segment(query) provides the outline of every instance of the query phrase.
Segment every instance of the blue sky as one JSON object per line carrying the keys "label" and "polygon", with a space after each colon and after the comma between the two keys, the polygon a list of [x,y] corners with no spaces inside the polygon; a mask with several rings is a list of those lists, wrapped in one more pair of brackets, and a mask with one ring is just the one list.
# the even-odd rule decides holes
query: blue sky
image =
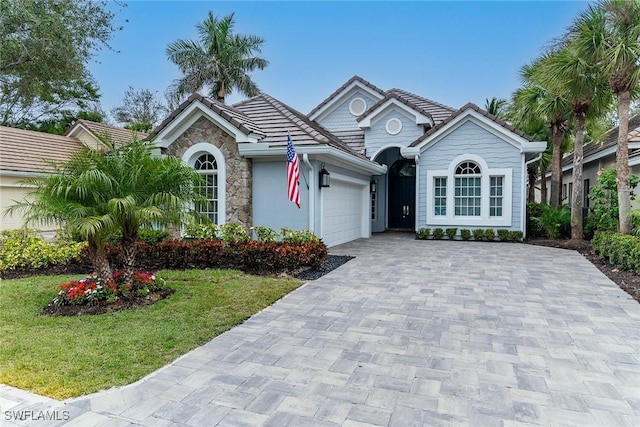
{"label": "blue sky", "polygon": [[[101,89],[101,106],[107,112],[120,103],[128,86],[156,91],[162,96],[172,81],[180,76],[179,69],[166,59],[165,47],[178,38],[197,39],[195,25],[206,17],[209,10],[220,16],[235,12],[236,33],[260,35],[265,41],[262,56],[271,62],[267,69],[255,71],[253,77],[260,89],[304,113],[308,112],[352,76],[356,74],[383,89],[400,88],[456,108],[470,101],[484,107],[485,98],[498,97],[508,98],[520,83],[518,72],[521,66],[533,60],[552,39],[561,35],[579,12],[586,9],[587,1],[487,1],[341,2],[305,2],[129,1],[124,9],[111,2],[110,7],[117,12],[116,22],[125,28],[115,34],[111,42],[114,51],[101,50],[90,67]],[[234,93],[226,102],[236,102],[244,98]]]}

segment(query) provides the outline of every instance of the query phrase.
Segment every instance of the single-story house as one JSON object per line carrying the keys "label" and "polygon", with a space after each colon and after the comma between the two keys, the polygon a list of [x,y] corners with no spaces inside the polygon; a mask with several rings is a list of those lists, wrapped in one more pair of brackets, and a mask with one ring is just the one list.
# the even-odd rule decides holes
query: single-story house
{"label": "single-story house", "polygon": [[[259,225],[274,228],[309,229],[321,237],[329,247],[387,230],[417,230],[421,228],[489,228],[525,231],[526,167],[546,148],[546,142],[536,142],[523,133],[472,104],[455,109],[400,89],[383,90],[355,75],[306,115],[264,93],[232,105],[227,105],[195,93],[163,121],[148,138],[157,144],[159,154],[177,156],[206,176],[206,193],[211,203],[202,211],[218,224],[233,222],[246,226]],[[288,200],[286,166],[287,138],[289,134],[300,160],[301,209]],[[67,133],[68,138],[80,140],[91,125],[85,122],[74,125]]]}
{"label": "single-story house", "polygon": [[[455,109],[399,89],[383,90],[355,75],[306,115],[263,93],[233,105],[226,105],[194,93],[150,135],[164,154],[177,156],[206,175],[211,203],[207,213],[216,223],[237,222],[246,226],[261,225],[273,228],[311,229],[331,246],[387,230],[417,230],[424,227],[489,228],[525,231],[526,165],[545,149],[547,142],[538,142],[472,104]],[[301,208],[288,201],[285,166],[287,135],[291,137],[301,162]],[[321,187],[321,174],[330,176],[330,186]]]}
{"label": "single-story house", "polygon": [[[133,135],[140,139],[145,139],[148,134],[128,130],[100,123],[84,120],[77,120],[68,130],[65,135],[56,135],[33,131],[0,126],[0,231],[20,228],[25,224],[20,214],[5,215],[6,209],[14,204],[14,200],[23,200],[30,189],[20,182],[24,179],[37,177],[44,173],[54,171],[48,161],[62,162],[68,159],[73,152],[80,150],[83,146],[96,147],[99,142],[99,137],[106,136],[121,143],[131,139]],[[47,234],[55,231],[51,226],[43,225],[39,227]]]}
{"label": "single-story house", "polygon": [[[608,167],[615,166],[618,134],[618,127],[614,127],[606,133],[601,143],[592,143],[584,145],[583,164],[583,208],[590,208],[589,190],[597,183],[598,171]],[[640,176],[640,114],[630,118],[628,131],[629,165],[632,174]],[[573,190],[573,152],[565,155],[562,160],[562,203],[571,206]],[[640,200],[632,202],[634,208],[639,207]],[[636,195],[640,196],[640,186],[635,189]],[[547,184],[550,185],[550,173],[547,173]],[[537,200],[541,199],[538,191]],[[551,195],[547,192],[547,199]]]}

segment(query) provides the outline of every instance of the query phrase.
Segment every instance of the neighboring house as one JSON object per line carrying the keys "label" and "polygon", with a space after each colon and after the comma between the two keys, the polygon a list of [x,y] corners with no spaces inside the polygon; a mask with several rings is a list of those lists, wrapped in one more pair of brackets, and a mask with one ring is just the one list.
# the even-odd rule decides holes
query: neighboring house
{"label": "neighboring house", "polygon": [[[618,126],[607,132],[601,143],[591,143],[584,146],[583,176],[583,208],[590,208],[590,201],[588,195],[590,190],[597,182],[598,171],[604,168],[615,166],[618,134]],[[631,174],[640,175],[640,114],[630,118],[628,131],[629,163]],[[573,192],[573,152],[564,156],[562,163],[562,203],[570,206]],[[547,185],[550,186],[550,174],[547,174]],[[635,194],[639,195],[640,188],[636,188]],[[638,199],[633,204],[638,208]],[[537,195],[539,201],[539,191]]]}
{"label": "neighboring house", "polygon": [[[31,189],[20,182],[26,178],[36,178],[53,171],[50,161],[59,162],[67,161],[72,153],[81,149],[84,145],[94,148],[99,144],[99,137],[105,137],[112,138],[115,142],[122,143],[131,139],[133,135],[140,139],[146,138],[147,134],[127,130],[108,125],[78,119],[70,128],[64,136],[0,126],[0,231],[19,228],[25,225],[21,214],[5,215],[5,211],[17,200],[23,200]],[[41,225],[42,232],[52,232],[55,228],[51,226]]]}
{"label": "neighboring house", "polygon": [[[273,228],[310,229],[323,238],[328,247],[390,229],[415,230],[423,227],[492,228],[525,231],[526,165],[545,149],[547,142],[537,142],[470,103],[458,110],[398,89],[384,91],[355,75],[306,116],[264,93],[231,106],[194,94],[166,119],[150,136],[163,154],[177,156],[207,177],[206,193],[211,202],[205,212],[216,223],[236,222],[245,226],[260,225]],[[301,210],[287,200],[285,158],[288,133],[301,160]],[[330,173],[330,187],[320,188],[320,173]]]}

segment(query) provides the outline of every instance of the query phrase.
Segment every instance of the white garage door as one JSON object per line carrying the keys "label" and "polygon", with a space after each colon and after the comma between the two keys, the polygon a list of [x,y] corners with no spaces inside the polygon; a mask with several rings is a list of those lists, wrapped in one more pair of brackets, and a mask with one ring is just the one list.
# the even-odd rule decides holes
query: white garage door
{"label": "white garage door", "polygon": [[363,210],[363,186],[358,184],[332,179],[330,188],[322,188],[323,208],[323,217],[322,238],[327,246],[333,246],[363,237],[363,229],[365,229],[363,222],[368,220],[368,216]]}

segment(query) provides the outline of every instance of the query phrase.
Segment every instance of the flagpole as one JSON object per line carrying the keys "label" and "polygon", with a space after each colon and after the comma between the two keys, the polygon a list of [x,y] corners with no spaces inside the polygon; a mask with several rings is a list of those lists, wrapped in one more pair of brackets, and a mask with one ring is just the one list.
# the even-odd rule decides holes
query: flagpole
{"label": "flagpole", "polygon": [[[309,190],[310,188],[305,174],[303,168],[300,168],[300,170],[303,176],[305,183],[307,189]],[[289,130],[287,130],[287,134],[290,139],[290,134]]]}

